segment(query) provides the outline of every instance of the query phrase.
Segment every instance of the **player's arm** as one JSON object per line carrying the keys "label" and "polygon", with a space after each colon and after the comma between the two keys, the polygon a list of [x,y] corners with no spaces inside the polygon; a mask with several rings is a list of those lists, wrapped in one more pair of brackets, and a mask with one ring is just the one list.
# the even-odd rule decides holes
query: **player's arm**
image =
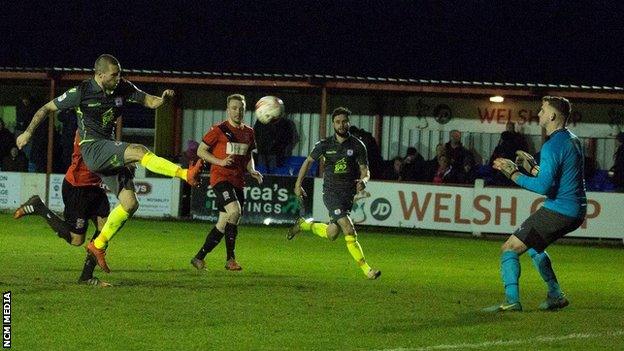
{"label": "player's arm", "polygon": [[360,173],[360,177],[357,181],[357,183],[356,188],[358,192],[361,191],[365,189],[366,185],[370,179],[370,171],[368,165],[364,164],[360,164],[359,167]]}
{"label": "player's arm", "polygon": [[313,162],[316,160],[310,156],[308,156],[303,163],[299,171],[297,179],[295,184],[294,191],[295,195],[299,197],[306,196],[307,196],[304,189],[302,187],[302,183],[304,178]]}
{"label": "player's arm", "polygon": [[518,185],[526,189],[545,196],[550,190],[554,181],[557,163],[555,156],[550,148],[543,147],[541,152],[539,172],[533,177],[528,176],[518,173],[516,173],[512,179]]}
{"label": "player's arm", "polygon": [[59,111],[53,100],[47,103],[37,110],[32,119],[29,125],[23,133],[18,136],[16,140],[16,144],[19,149],[22,149],[30,140],[34,131],[45,118],[47,117],[49,113]]}
{"label": "player's arm", "polygon": [[143,101],[143,105],[148,108],[152,109],[156,109],[171,100],[175,94],[174,90],[168,89],[162,93],[160,97],[148,94],[146,93]]}
{"label": "player's arm", "polygon": [[202,141],[198,147],[197,154],[201,159],[214,165],[218,165],[224,167],[229,166],[233,161],[233,155],[228,155],[225,159],[221,159],[215,156],[209,151],[210,147],[206,143]]}
{"label": "player's arm", "polygon": [[250,158],[248,162],[246,167],[247,171],[258,183],[258,184],[262,184],[263,180],[263,177],[261,173],[255,169],[255,163],[253,157],[252,158],[250,154]]}

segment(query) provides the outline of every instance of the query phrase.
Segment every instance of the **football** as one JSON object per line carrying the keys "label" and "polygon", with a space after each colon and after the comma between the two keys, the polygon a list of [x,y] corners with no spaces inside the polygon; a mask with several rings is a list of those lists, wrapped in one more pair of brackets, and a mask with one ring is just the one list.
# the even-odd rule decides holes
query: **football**
{"label": "football", "polygon": [[264,124],[270,123],[282,117],[284,113],[284,105],[283,101],[279,98],[274,96],[265,96],[258,100],[255,106],[255,115],[258,121]]}

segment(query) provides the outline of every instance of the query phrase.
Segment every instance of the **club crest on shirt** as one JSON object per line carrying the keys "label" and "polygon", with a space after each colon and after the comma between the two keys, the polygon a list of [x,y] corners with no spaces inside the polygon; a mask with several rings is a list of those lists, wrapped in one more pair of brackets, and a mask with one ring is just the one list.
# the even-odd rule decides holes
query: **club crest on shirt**
{"label": "club crest on shirt", "polygon": [[227,201],[230,197],[229,193],[227,192],[229,191],[224,191],[223,194],[224,201],[225,200]]}
{"label": "club crest on shirt", "polygon": [[341,213],[341,209],[335,209],[334,212],[335,215],[340,215]]}
{"label": "club crest on shirt", "polygon": [[82,229],[85,225],[86,222],[85,219],[81,218],[77,218],[76,221],[76,229]]}
{"label": "club crest on shirt", "polygon": [[348,149],[347,152],[347,156],[352,156],[354,152],[353,149]]}
{"label": "club crest on shirt", "polygon": [[121,97],[116,97],[114,101],[115,101],[115,105],[118,107],[122,106],[123,104],[123,98]]}

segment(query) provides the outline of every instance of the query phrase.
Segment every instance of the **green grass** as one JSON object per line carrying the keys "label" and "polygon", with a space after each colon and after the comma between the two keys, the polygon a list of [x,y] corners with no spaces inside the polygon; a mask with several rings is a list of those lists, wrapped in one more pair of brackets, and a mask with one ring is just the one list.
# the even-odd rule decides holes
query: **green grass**
{"label": "green grass", "polygon": [[[498,271],[500,242],[465,238],[388,234],[372,231],[360,232],[360,240],[369,263],[383,271],[380,281],[367,281],[349,255],[342,239],[332,243],[310,235],[297,236],[293,241],[285,241],[285,228],[241,227],[236,252],[243,272],[229,272],[223,269],[225,252],[223,243],[207,257],[208,271],[199,273],[188,263],[213,224],[201,222],[179,222],[130,220],[112,243],[108,255],[111,275],[96,270],[96,275],[114,284],[113,288],[103,289],[76,285],[84,257],[84,248],[70,247],[51,232],[41,218],[25,218],[17,222],[7,215],[0,215],[0,291],[12,290],[13,348],[17,350],[88,350],[97,349],[136,350],[351,350],[416,349],[439,345],[475,344],[473,349],[502,350],[567,350],[620,349],[624,343],[624,307],[622,303],[624,252],[621,248],[555,245],[549,249],[559,279],[571,302],[570,307],[558,312],[538,312],[537,306],[545,296],[545,287],[527,256],[522,258],[521,298],[526,312],[500,315],[482,315],[478,309],[502,301],[502,287]],[[507,345],[483,343],[510,340]],[[470,345],[451,349],[470,349]]]}

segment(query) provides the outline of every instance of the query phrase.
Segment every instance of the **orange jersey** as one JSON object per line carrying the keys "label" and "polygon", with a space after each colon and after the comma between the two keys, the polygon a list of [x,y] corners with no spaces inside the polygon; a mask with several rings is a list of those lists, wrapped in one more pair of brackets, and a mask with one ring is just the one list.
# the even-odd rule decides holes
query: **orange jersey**
{"label": "orange jersey", "polygon": [[202,140],[210,148],[210,152],[217,158],[224,159],[229,155],[233,155],[233,163],[227,167],[223,167],[218,165],[211,165],[210,185],[213,186],[218,183],[224,181],[228,181],[234,186],[240,188],[244,187],[244,176],[248,162],[250,161],[251,153],[255,148],[255,140],[254,133],[252,128],[244,124],[239,128],[232,126],[227,120],[212,127],[204,136]]}
{"label": "orange jersey", "polygon": [[65,175],[65,179],[72,185],[77,187],[86,186],[100,186],[101,182],[100,177],[90,171],[85,164],[80,153],[79,143],[80,139],[77,133],[76,134],[73,145],[72,162]]}

